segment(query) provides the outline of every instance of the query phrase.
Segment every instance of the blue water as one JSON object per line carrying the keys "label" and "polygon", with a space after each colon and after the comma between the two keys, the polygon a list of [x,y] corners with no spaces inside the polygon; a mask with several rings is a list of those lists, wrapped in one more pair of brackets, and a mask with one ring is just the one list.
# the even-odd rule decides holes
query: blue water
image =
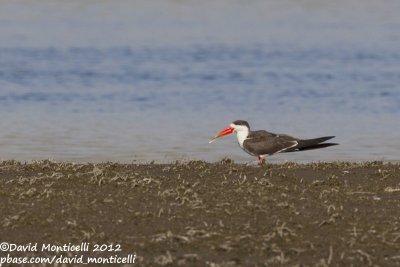
{"label": "blue water", "polygon": [[[322,150],[273,156],[271,161],[366,160],[400,161],[400,60],[399,31],[400,21],[393,10],[400,10],[396,2],[389,2],[384,8],[372,6],[346,13],[357,1],[350,2],[348,6],[334,7],[327,5],[303,6],[290,1],[281,6],[268,2],[244,6],[238,3],[224,2],[215,7],[209,17],[202,18],[195,12],[209,9],[201,4],[191,5],[170,1],[150,4],[118,1],[113,4],[93,2],[82,7],[77,4],[43,2],[34,4],[22,3],[0,3],[0,14],[5,16],[0,22],[0,100],[0,158],[25,160],[51,158],[58,160],[83,161],[171,161],[179,159],[202,159],[213,161],[228,156],[239,161],[252,160],[237,145],[235,138],[228,138],[208,145],[208,139],[232,121],[238,119],[248,120],[253,128],[311,138],[326,135],[337,135],[336,141],[342,145]],[[261,7],[276,10],[269,18],[259,13]],[[30,6],[34,12],[31,18],[21,10],[23,4]],[[241,12],[243,17],[233,20],[234,12]],[[142,14],[136,12],[135,5],[142,7]],[[342,12],[340,16],[335,16],[337,9]],[[383,19],[379,12],[388,13]],[[373,8],[375,16],[368,16]],[[108,20],[100,20],[105,13]],[[39,16],[49,13],[54,16]]]}

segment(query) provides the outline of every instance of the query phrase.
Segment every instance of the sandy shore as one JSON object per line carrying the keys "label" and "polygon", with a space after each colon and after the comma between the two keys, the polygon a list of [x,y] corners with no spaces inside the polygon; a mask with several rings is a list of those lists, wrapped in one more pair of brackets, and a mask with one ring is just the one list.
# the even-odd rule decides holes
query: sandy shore
{"label": "sandy shore", "polygon": [[260,167],[238,165],[227,160],[219,163],[192,162],[162,165],[154,164],[141,165],[108,163],[100,164],[86,164],[56,163],[48,161],[25,164],[12,161],[0,162],[0,241],[19,244],[36,243],[62,244],[88,242],[92,244],[120,244],[122,251],[114,254],[136,253],[139,266],[171,265],[194,266],[258,266],[282,264],[287,265],[303,264],[308,265],[400,265],[400,165],[375,162],[359,164],[347,163],[324,163],[301,165],[290,163]]}

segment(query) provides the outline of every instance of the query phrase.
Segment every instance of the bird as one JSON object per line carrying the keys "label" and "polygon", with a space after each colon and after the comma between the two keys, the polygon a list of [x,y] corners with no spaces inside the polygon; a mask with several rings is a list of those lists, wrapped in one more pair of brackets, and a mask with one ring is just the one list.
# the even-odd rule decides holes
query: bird
{"label": "bird", "polygon": [[251,131],[249,123],[244,120],[236,120],[227,127],[217,133],[209,142],[210,144],[218,138],[234,133],[236,133],[238,143],[243,150],[249,154],[258,158],[258,164],[263,165],[267,156],[273,155],[278,153],[302,151],[323,148],[338,145],[338,143],[323,143],[335,137],[336,136],[327,136],[310,139],[302,139],[283,134],[277,134],[263,130]]}

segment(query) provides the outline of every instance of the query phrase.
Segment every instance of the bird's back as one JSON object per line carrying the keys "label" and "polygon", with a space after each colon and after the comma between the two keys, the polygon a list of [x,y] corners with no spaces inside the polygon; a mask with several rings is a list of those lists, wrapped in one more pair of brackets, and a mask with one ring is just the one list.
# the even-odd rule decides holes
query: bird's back
{"label": "bird's back", "polygon": [[257,131],[253,131],[249,133],[248,138],[244,142],[243,147],[245,151],[253,155],[270,155],[279,152],[283,151],[283,150],[294,146],[298,144],[298,139],[288,135],[282,134],[277,134],[265,131],[266,130],[261,130]]}

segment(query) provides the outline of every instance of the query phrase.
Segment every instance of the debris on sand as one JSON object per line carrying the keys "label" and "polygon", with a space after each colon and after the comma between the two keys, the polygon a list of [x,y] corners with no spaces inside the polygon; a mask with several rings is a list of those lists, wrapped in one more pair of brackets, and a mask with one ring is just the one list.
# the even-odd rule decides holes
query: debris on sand
{"label": "debris on sand", "polygon": [[169,164],[123,164],[113,163],[91,164],[60,163],[49,161],[26,163],[6,161],[0,163],[0,235],[2,239],[12,243],[25,244],[32,242],[57,244],[85,242],[107,244],[120,244],[124,253],[135,252],[141,266],[199,266],[324,265],[358,266],[373,265],[400,265],[400,165],[377,162],[362,163],[358,164],[345,162],[301,164],[289,163],[262,167],[241,165],[226,159],[215,164],[198,161]]}

